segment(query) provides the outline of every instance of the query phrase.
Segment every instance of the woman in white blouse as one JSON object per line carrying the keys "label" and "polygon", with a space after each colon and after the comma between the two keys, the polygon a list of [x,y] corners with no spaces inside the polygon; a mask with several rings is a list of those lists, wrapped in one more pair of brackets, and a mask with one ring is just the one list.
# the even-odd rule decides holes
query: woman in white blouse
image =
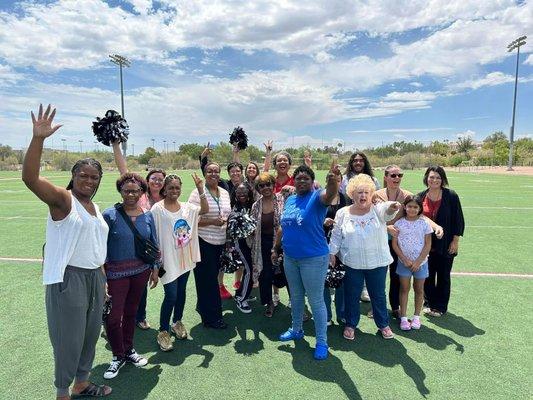
{"label": "woman in white blouse", "polygon": [[365,280],[370,297],[375,322],[384,338],[389,340],[394,336],[390,328],[386,302],[385,285],[388,265],[392,262],[392,257],[388,246],[386,222],[393,219],[400,207],[400,203],[388,201],[373,206],[372,199],[375,189],[375,185],[371,177],[365,174],[360,174],[349,180],[346,193],[353,201],[353,205],[344,207],[337,212],[330,242],[330,261],[335,262],[335,254],[347,268],[344,280],[345,294],[345,313],[346,323],[343,335],[347,340],[355,340],[355,329],[360,319],[359,300]]}

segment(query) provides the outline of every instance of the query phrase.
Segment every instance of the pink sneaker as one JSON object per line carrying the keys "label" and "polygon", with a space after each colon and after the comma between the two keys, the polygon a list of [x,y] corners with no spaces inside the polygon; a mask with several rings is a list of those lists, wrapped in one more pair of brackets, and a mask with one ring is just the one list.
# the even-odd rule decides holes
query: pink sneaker
{"label": "pink sneaker", "polygon": [[407,331],[411,330],[411,326],[412,327],[408,320],[401,320],[400,325],[400,329],[403,331]]}
{"label": "pink sneaker", "polygon": [[413,319],[411,323],[411,328],[417,330],[419,330],[421,326],[421,322],[420,319],[416,318],[418,319]]}
{"label": "pink sneaker", "polygon": [[230,292],[227,289],[225,285],[219,285],[219,291],[221,299],[225,300],[233,298]]}

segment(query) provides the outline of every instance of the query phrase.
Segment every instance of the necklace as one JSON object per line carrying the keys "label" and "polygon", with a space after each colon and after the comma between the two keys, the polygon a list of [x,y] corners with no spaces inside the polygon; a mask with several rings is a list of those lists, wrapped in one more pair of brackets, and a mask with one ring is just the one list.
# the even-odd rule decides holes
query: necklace
{"label": "necklace", "polygon": [[387,187],[386,192],[388,201],[397,201],[398,197],[400,193],[400,189],[398,189],[396,190],[396,194],[393,200],[389,194],[389,190]]}

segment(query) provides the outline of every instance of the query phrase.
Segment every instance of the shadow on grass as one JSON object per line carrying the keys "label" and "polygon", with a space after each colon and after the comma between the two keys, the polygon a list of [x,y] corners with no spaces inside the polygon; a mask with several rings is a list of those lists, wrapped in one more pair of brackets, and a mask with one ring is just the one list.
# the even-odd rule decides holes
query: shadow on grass
{"label": "shadow on grass", "polygon": [[[140,369],[128,363],[120,369],[120,373],[118,377],[111,381],[104,382],[113,388],[112,398],[134,400],[141,400],[147,398],[150,393],[159,381],[159,376],[163,370],[160,365],[149,365]],[[94,367],[92,371],[93,376],[102,377],[104,372],[108,369],[109,364],[101,364]]]}
{"label": "shadow on grass", "polygon": [[406,375],[410,377],[416,386],[417,390],[422,396],[426,397],[430,392],[425,383],[426,375],[423,369],[408,355],[405,347],[398,340],[384,340],[379,335],[375,334],[364,333],[357,329],[355,341],[348,341],[344,339],[340,333],[337,335],[333,334],[337,329],[328,332],[328,339],[331,349],[349,352],[353,352],[362,359],[371,362],[376,363],[382,366],[391,368],[397,365],[402,367]]}
{"label": "shadow on grass", "polygon": [[460,316],[459,316],[449,312],[440,317],[435,317],[427,316],[428,320],[432,323],[441,328],[451,331],[460,336],[469,338],[478,335],[484,335],[485,331],[477,327],[469,321]]}
{"label": "shadow on grass", "polygon": [[292,363],[294,371],[308,378],[318,382],[329,382],[337,384],[349,399],[360,399],[362,398],[357,389],[355,384],[345,370],[340,359],[330,353],[326,360],[318,361],[314,360],[313,355],[313,350],[307,341],[303,340],[294,341],[294,348],[289,344],[285,344],[278,347],[280,351],[286,352],[292,355]]}
{"label": "shadow on grass", "polygon": [[454,345],[457,352],[464,353],[464,345],[451,338],[423,324],[419,330],[402,331],[398,329],[395,331],[395,335],[412,340],[418,343],[425,344],[429,347],[436,350],[445,350],[449,345]]}

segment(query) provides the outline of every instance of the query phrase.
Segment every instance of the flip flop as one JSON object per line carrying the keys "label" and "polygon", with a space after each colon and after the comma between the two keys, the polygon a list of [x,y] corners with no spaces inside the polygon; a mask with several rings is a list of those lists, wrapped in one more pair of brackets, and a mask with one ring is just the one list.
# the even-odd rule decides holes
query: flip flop
{"label": "flip flop", "polygon": [[[76,398],[85,397],[103,397],[108,395],[112,393],[111,387],[104,385],[97,385],[90,381],[88,385],[81,393],[72,393],[71,396],[72,399]],[[109,392],[106,391],[109,390]]]}
{"label": "flip flop", "polygon": [[355,332],[354,328],[349,327],[345,327],[343,333],[343,337],[348,340],[353,341],[355,338]]}

